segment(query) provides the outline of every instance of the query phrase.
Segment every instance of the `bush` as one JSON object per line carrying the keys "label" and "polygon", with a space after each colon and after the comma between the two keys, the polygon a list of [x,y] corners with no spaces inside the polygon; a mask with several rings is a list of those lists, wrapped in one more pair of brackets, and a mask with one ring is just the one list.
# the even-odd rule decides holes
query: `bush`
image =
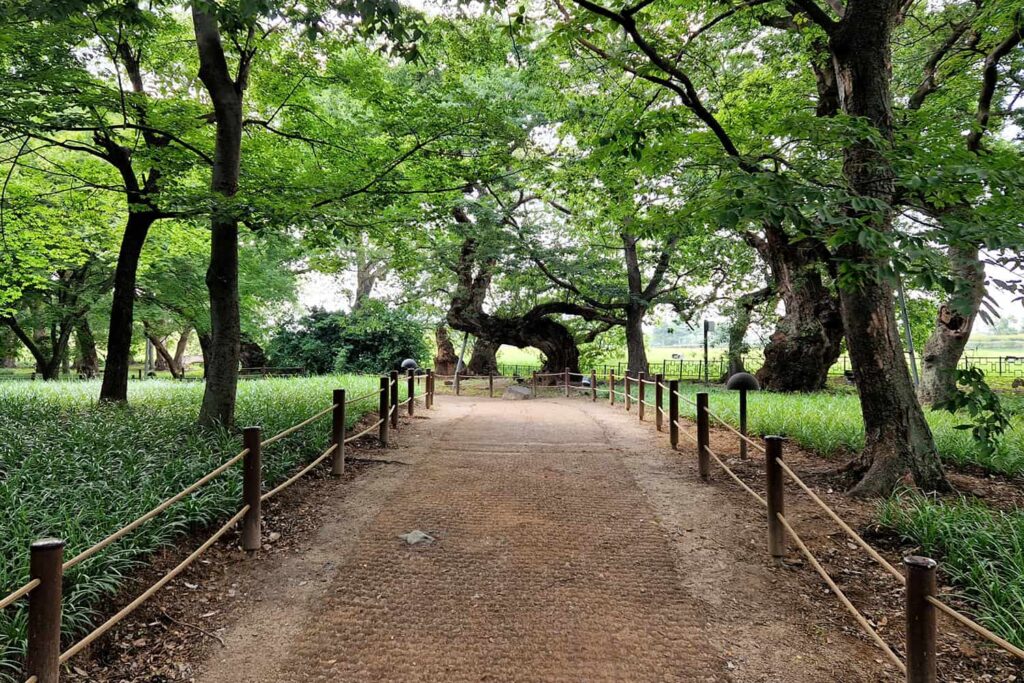
{"label": "bush", "polygon": [[285,323],[274,336],[267,349],[273,366],[301,367],[310,373],[321,374],[329,372],[354,372],[377,373],[396,366],[405,358],[412,358],[420,362],[429,355],[421,326],[402,310],[389,308],[381,302],[367,300],[358,310],[351,313],[332,313],[316,308],[303,318]]}

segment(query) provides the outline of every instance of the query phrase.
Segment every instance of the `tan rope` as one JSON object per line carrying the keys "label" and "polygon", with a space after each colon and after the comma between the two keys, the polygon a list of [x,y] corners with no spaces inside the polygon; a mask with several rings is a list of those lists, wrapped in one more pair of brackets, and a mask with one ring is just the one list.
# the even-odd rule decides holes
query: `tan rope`
{"label": "tan rope", "polygon": [[710,410],[705,407],[705,412],[720,423],[724,427],[738,436],[760,452],[765,453],[765,448],[745,435],[740,432]]}
{"label": "tan rope", "polygon": [[232,528],[249,510],[250,506],[246,505],[213,534],[210,538],[179,564],[152,586],[84,638],[60,655],[59,663],[64,664],[73,657],[98,639],[113,627],[134,611],[159,590],[182,572]]}
{"label": "tan rope", "polygon": [[681,400],[693,406],[697,406],[697,403],[683,396],[677,391],[674,392],[674,394]]}
{"label": "tan rope", "polygon": [[691,434],[679,424],[678,419],[672,423],[677,427],[678,433],[684,435],[695,443],[699,445],[699,441],[697,437]]}
{"label": "tan rope", "polygon": [[268,500],[293,484],[318,465],[336,449],[336,445],[332,444],[327,450],[301,470],[291,477],[276,487],[261,496],[261,501]]}
{"label": "tan rope", "polygon": [[244,457],[249,454],[249,449],[245,449],[238,454],[185,489],[174,496],[164,501],[126,526],[108,536],[88,549],[67,561],[63,565],[64,572],[96,554],[119,539],[130,533],[174,504],[194,492],[199,488],[224,472]]}
{"label": "tan rope", "polygon": [[40,585],[41,585],[41,581],[38,579],[33,579],[4,598],[0,602],[0,609],[3,609],[12,604],[29,593]]}
{"label": "tan rope", "polygon": [[379,427],[384,421],[384,419],[380,419],[361,432],[355,435],[349,437],[344,440],[344,443],[347,444],[357,439],[375,429]]}
{"label": "tan rope", "polygon": [[767,506],[766,500],[752,489],[735,474],[709,447],[705,446],[704,449],[733,480],[747,492],[761,503],[762,506]]}
{"label": "tan rope", "polygon": [[901,584],[905,584],[906,580],[902,572],[901,572],[884,558],[854,530],[830,507],[806,485],[798,475],[781,459],[781,458],[777,460],[779,465],[789,476],[812,500],[836,522],[849,537],[853,540],[873,559],[897,579]]}
{"label": "tan rope", "polygon": [[38,677],[34,675],[25,681],[25,683],[37,683],[38,681]]}
{"label": "tan rope", "polygon": [[292,427],[281,432],[276,435],[261,442],[261,446],[268,446],[292,434],[328,414],[332,412],[335,406],[331,406],[304,421],[297,424]]}
{"label": "tan rope", "polygon": [[884,652],[902,673],[906,674],[906,666],[879,635],[866,619],[849,600],[821,565],[783,515],[778,513],[776,516],[808,561],[835,594],[861,627]]}
{"label": "tan rope", "polygon": [[346,400],[346,405],[348,405],[358,401],[364,400],[368,398],[379,396],[382,390],[378,389],[369,393],[350,399]]}
{"label": "tan rope", "polygon": [[1024,650],[1013,645],[944,603],[934,596],[926,596],[926,600],[942,612],[966,627],[973,632],[999,646],[1019,658],[1024,659]]}

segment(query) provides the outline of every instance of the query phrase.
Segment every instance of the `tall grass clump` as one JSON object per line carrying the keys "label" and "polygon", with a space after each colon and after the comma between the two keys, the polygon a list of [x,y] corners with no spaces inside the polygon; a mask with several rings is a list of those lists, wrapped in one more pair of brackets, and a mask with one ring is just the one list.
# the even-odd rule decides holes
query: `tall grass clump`
{"label": "tall grass clump", "polygon": [[959,596],[969,604],[976,619],[992,631],[1018,646],[1024,646],[1024,512],[994,510],[981,503],[962,499],[951,502],[940,501],[917,493],[908,492],[894,496],[881,505],[879,518],[881,523],[920,548],[920,553],[941,560],[941,569],[960,591]]}
{"label": "tall grass clump", "polygon": [[[200,430],[196,425],[203,384],[156,380],[130,383],[129,405],[97,404],[98,382],[0,384],[0,508],[6,512],[0,519],[0,597],[28,581],[28,546],[34,539],[52,535],[66,540],[65,559],[69,559],[172,496],[241,450],[238,432]],[[84,633],[97,616],[103,601],[118,590],[124,577],[156,550],[170,545],[187,532],[227,518],[241,506],[241,467],[230,470],[99,554],[69,570],[65,580],[64,617],[65,639]],[[352,397],[377,389],[378,377],[327,376],[311,378],[276,378],[241,381],[238,392],[237,425],[261,425],[265,439],[329,407],[333,388],[345,388]],[[284,479],[296,466],[322,452],[329,440],[330,415],[264,450],[265,481],[271,485]],[[25,649],[26,604],[24,600],[0,612],[0,680],[14,680]],[[347,407],[349,427],[377,407],[376,395]]]}

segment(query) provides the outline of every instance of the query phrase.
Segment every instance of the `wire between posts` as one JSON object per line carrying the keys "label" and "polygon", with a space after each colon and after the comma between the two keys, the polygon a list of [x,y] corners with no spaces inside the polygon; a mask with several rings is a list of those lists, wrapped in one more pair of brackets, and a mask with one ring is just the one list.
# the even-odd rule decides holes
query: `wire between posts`
{"label": "wire between posts", "polygon": [[41,581],[38,579],[33,579],[4,598],[0,602],[0,609],[3,609],[12,604],[21,598],[27,595],[36,588],[41,585]]}
{"label": "wire between posts", "polygon": [[296,482],[322,462],[325,459],[337,448],[337,444],[332,444],[328,449],[297,473],[276,487],[261,496],[261,501],[265,501],[270,499]]}
{"label": "wire between posts", "polygon": [[138,597],[77,643],[59,656],[59,663],[64,664],[103,635],[135,610],[159,590],[182,572],[232,528],[250,510],[247,504],[221,527],[206,541],[184,560]]}
{"label": "wire between posts", "polygon": [[928,602],[945,614],[980,636],[1003,648],[1003,649],[1019,658],[1024,659],[1024,650],[1013,645],[972,620],[956,610],[950,607],[937,598],[931,595],[924,597]]}
{"label": "wire between posts", "polygon": [[351,436],[345,439],[343,443],[347,444],[365,435],[371,431],[379,427],[384,421],[383,419],[378,419],[377,421],[359,433]]}
{"label": "wire between posts", "polygon": [[853,540],[876,562],[899,581],[901,585],[905,585],[906,579],[903,574],[883,557],[854,530],[829,506],[807,486],[797,474],[781,459],[781,458],[776,461],[784,472],[835,522],[839,525],[844,532]]}
{"label": "wire between posts", "polygon": [[807,560],[835,594],[865,632],[883,651],[902,673],[906,674],[906,667],[902,660],[895,654],[889,646],[878,634],[866,619],[849,600],[807,547],[803,541],[789,523],[783,514],[779,513],[775,516],[784,527]]}
{"label": "wire between posts", "polygon": [[332,412],[336,406],[332,405],[330,407],[299,423],[261,442],[262,447],[268,446],[286,437]]}
{"label": "wire between posts", "polygon": [[710,410],[705,408],[706,413],[720,423],[724,427],[738,436],[750,445],[761,452],[766,453],[765,448],[745,435],[740,432]]}
{"label": "wire between posts", "polygon": [[182,491],[161,503],[126,526],[111,534],[91,547],[65,562],[61,570],[66,571],[96,554],[116,541],[130,533],[174,504],[178,502],[227,470],[250,453],[249,449],[245,449]]}
{"label": "wire between posts", "polygon": [[767,503],[765,499],[751,488],[722,461],[709,447],[705,446],[704,449],[721,468],[743,489],[758,501],[762,506],[767,507]]}

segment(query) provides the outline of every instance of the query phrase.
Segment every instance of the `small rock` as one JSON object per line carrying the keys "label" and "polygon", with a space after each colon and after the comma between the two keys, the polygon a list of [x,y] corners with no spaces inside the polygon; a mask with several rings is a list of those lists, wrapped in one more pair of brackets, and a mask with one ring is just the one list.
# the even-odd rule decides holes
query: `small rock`
{"label": "small rock", "polygon": [[399,538],[405,540],[408,545],[416,545],[422,543],[432,543],[435,539],[431,535],[419,530],[414,530],[399,536]]}

